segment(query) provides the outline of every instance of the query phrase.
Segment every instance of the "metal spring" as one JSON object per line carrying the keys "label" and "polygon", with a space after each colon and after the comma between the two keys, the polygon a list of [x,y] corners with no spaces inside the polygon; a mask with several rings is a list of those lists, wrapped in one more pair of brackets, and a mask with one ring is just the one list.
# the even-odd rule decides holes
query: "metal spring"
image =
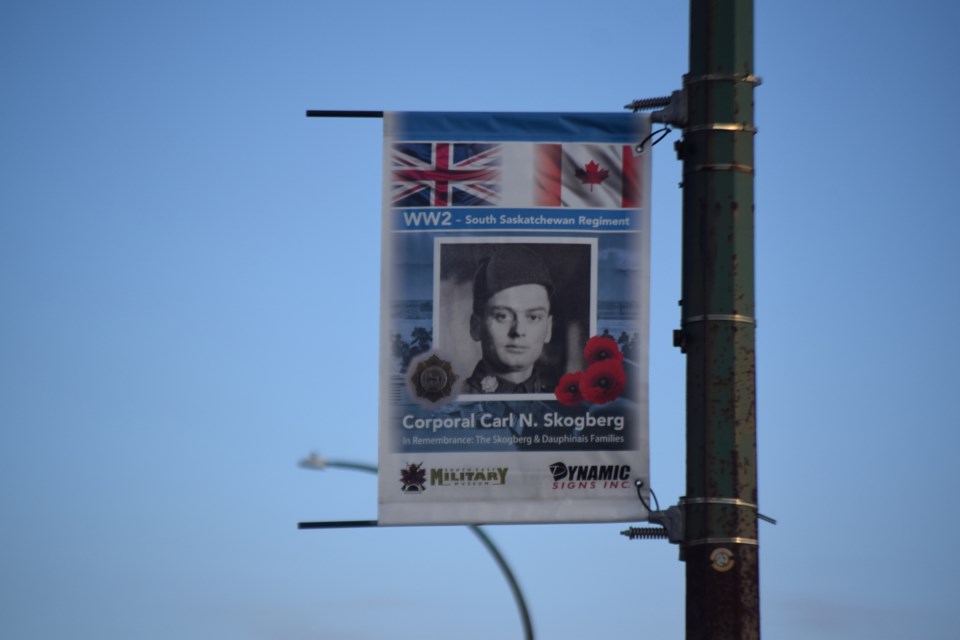
{"label": "metal spring", "polygon": [[623,108],[630,109],[636,112],[636,111],[661,108],[667,107],[670,103],[671,98],[668,96],[635,100]]}
{"label": "metal spring", "polygon": [[664,539],[668,538],[667,530],[662,527],[631,527],[621,532],[621,535],[627,536],[630,540],[641,539]]}

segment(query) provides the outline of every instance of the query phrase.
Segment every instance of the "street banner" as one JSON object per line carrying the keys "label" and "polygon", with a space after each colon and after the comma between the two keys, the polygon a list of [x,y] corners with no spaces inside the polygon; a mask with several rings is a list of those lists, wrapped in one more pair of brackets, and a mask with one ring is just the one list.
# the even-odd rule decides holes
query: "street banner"
{"label": "street banner", "polygon": [[641,114],[563,113],[420,113],[388,113],[384,115],[378,520],[381,525],[646,521],[649,501],[648,376],[650,173],[649,116]]}

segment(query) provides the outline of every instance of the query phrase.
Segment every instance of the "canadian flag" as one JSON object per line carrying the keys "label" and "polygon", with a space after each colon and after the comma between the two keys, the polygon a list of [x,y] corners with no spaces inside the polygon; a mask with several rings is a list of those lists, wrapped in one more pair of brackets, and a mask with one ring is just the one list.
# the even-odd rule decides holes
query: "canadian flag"
{"label": "canadian flag", "polygon": [[641,206],[641,181],[640,164],[633,145],[593,143],[565,143],[561,144],[536,144],[506,145],[503,170],[503,198],[501,206],[535,207],[556,207],[590,209],[611,209],[634,208]]}

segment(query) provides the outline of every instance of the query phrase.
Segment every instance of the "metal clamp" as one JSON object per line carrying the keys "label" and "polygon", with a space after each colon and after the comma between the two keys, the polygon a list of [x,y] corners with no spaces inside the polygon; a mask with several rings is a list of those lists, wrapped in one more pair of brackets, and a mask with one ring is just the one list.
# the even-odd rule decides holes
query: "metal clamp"
{"label": "metal clamp", "polygon": [[701,315],[692,316],[682,319],[681,324],[683,326],[700,322],[709,321],[718,321],[739,323],[757,326],[756,319],[752,317],[738,314],[705,314]]}
{"label": "metal clamp", "polygon": [[686,547],[719,544],[737,544],[758,546],[760,542],[756,539],[737,537],[710,537],[683,542],[681,546]]}
{"label": "metal clamp", "polygon": [[750,165],[737,164],[733,163],[715,163],[711,164],[705,164],[695,165],[684,172],[684,176],[703,171],[733,171],[754,175],[754,167]]}
{"label": "metal clamp", "polygon": [[750,509],[756,512],[757,518],[776,526],[777,522],[775,519],[760,513],[758,505],[750,502],[735,498],[707,497],[694,498],[684,497],[679,498],[679,505],[692,504],[717,504],[741,507]]}
{"label": "metal clamp", "polygon": [[[758,506],[754,503],[734,498],[706,497],[695,498],[681,497],[679,501],[680,505],[693,504],[715,504],[739,507],[757,511]],[[685,541],[682,546],[685,547],[720,544],[735,544],[759,546],[758,540],[754,538],[736,537],[708,537],[704,538]]]}
{"label": "metal clamp", "polygon": [[685,128],[684,133],[690,133],[702,131],[716,131],[739,132],[746,132],[756,134],[758,130],[755,126],[736,123],[710,123],[708,124],[696,125]]}
{"label": "metal clamp", "polygon": [[763,83],[760,77],[750,74],[743,75],[737,74],[710,73],[694,76],[686,74],[682,77],[685,85],[695,84],[702,82],[723,81],[742,82],[758,86]]}
{"label": "metal clamp", "polygon": [[756,510],[759,505],[735,498],[693,498],[681,497],[679,501],[679,505],[690,504],[719,504],[745,507]]}

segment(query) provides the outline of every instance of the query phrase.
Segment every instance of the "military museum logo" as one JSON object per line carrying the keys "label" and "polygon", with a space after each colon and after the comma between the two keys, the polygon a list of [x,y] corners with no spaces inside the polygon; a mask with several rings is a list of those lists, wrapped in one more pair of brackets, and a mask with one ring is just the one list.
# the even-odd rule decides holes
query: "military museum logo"
{"label": "military museum logo", "polygon": [[489,468],[436,468],[430,469],[430,486],[469,486],[492,485],[505,485],[509,467],[491,467]]}
{"label": "military museum logo", "polygon": [[426,472],[422,467],[422,463],[413,463],[401,470],[401,476],[400,481],[402,484],[401,491],[405,493],[423,493],[425,490]]}
{"label": "military museum logo", "polygon": [[450,468],[437,468],[425,469],[422,463],[411,463],[401,470],[401,492],[411,494],[419,494],[425,492],[427,483],[431,486],[444,487],[494,486],[505,486],[509,467],[504,466],[468,468],[464,467]]}

